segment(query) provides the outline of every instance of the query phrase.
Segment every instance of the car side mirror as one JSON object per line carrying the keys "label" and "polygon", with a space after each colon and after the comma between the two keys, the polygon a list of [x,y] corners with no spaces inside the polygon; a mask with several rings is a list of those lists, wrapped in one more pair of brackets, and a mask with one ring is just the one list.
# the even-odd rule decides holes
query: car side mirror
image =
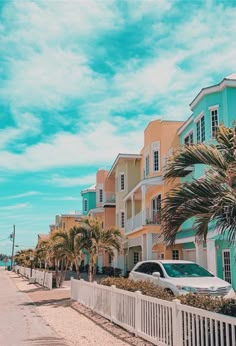
{"label": "car side mirror", "polygon": [[158,272],[153,272],[152,275],[154,278],[160,279],[160,273]]}

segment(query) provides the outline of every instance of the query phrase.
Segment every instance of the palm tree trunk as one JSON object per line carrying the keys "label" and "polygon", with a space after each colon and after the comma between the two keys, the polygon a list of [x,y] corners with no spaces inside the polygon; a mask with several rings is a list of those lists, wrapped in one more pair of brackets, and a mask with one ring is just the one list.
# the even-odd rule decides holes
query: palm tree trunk
{"label": "palm tree trunk", "polygon": [[77,261],[77,257],[74,261],[75,266],[76,270],[76,276],[79,281],[81,277],[80,278],[80,273],[79,266]]}

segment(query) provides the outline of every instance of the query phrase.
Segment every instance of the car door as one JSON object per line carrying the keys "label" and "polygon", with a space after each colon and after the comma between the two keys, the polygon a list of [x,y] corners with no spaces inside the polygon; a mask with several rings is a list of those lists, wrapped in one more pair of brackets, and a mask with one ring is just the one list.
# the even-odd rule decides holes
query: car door
{"label": "car door", "polygon": [[150,279],[148,274],[149,270],[149,267],[148,262],[146,262],[141,264],[133,271],[132,272],[132,278],[136,280],[145,281]]}
{"label": "car door", "polygon": [[[167,286],[166,281],[163,270],[159,264],[154,262],[153,262],[149,269],[150,271],[150,281],[156,285],[161,286],[159,287],[166,288]],[[160,273],[160,278],[156,278],[151,274],[155,273],[156,272]]]}

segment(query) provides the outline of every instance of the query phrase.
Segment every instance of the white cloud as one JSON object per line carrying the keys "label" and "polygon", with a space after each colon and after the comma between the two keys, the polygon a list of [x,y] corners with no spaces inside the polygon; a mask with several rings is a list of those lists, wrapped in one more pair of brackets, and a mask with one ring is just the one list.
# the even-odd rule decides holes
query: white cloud
{"label": "white cloud", "polygon": [[22,204],[17,204],[13,205],[5,206],[0,207],[0,211],[12,210],[21,209],[31,208],[31,204],[27,203],[20,203]]}
{"label": "white cloud", "polygon": [[38,195],[42,194],[38,191],[29,191],[27,192],[15,195],[7,196],[6,199],[15,199],[27,197]]}
{"label": "white cloud", "polygon": [[[54,197],[47,197],[43,198],[43,200],[56,201],[80,201],[82,200],[81,197],[67,196],[59,197],[61,196],[56,196]],[[73,182],[70,182],[68,186],[66,182],[67,181],[63,181],[63,178],[59,178],[60,177],[56,178],[60,180],[58,185],[61,186],[69,187],[72,186],[76,186],[77,184],[78,183],[73,184]],[[54,183],[55,176],[50,182]],[[66,180],[68,179],[69,181],[69,178],[64,178]],[[57,184],[57,181],[55,181],[55,184]],[[73,185],[70,185],[71,184]]]}
{"label": "white cloud", "polygon": [[[58,175],[53,175],[51,179],[48,180],[48,182],[62,187],[66,187],[79,186],[93,184],[95,183],[96,177],[93,173],[92,175],[90,175],[78,177],[68,178],[70,177],[62,177]],[[72,197],[62,197],[65,199],[69,200],[68,198],[72,199],[70,198]]]}
{"label": "white cloud", "polygon": [[92,123],[86,124],[86,126],[82,127],[80,132],[76,134],[60,133],[51,138],[50,141],[37,144],[27,148],[22,154],[15,154],[5,151],[1,151],[0,160],[0,167],[15,171],[31,171],[42,170],[48,168],[63,166],[88,165],[95,165],[103,163],[111,163],[119,152],[124,152],[135,153],[139,152],[142,145],[143,133],[143,129],[133,129],[126,128],[125,119],[119,130],[122,132],[118,132],[117,127],[108,122]]}

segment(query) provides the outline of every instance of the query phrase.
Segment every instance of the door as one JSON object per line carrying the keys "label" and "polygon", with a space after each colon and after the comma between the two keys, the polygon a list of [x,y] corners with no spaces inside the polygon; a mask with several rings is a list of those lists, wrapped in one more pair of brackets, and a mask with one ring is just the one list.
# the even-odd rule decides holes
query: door
{"label": "door", "polygon": [[223,250],[222,253],[223,269],[224,280],[230,283],[231,283],[231,271],[230,254],[230,250]]}
{"label": "door", "polygon": [[187,261],[197,262],[196,261],[196,250],[194,249],[190,249],[192,250],[183,250],[183,259]]}

